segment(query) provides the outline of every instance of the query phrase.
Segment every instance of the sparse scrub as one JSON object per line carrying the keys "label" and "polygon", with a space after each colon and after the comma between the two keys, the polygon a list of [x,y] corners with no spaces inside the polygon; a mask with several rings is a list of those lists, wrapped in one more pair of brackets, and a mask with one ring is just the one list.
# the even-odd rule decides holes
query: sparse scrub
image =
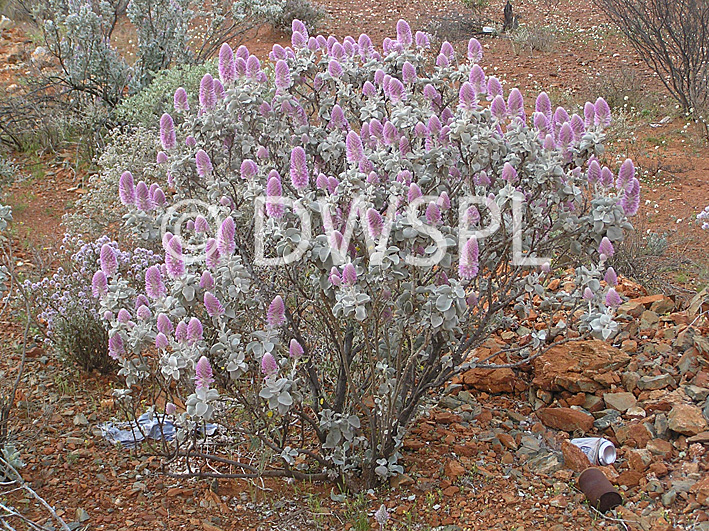
{"label": "sparse scrub", "polygon": [[274,28],[282,31],[291,32],[291,25],[294,18],[303,22],[315,32],[325,18],[327,14],[325,10],[318,4],[309,0],[286,0],[281,12],[269,19]]}
{"label": "sparse scrub", "polygon": [[515,53],[519,54],[524,51],[531,54],[534,52],[547,53],[554,51],[558,44],[559,35],[557,30],[551,26],[531,27],[527,25],[523,25],[518,27],[509,33],[510,37],[515,49]]}
{"label": "sparse scrub", "polygon": [[683,112],[688,113],[703,123],[705,132],[709,136],[707,113],[709,108],[709,4],[703,0],[597,0],[597,4],[620,29],[640,56],[659,77],[672,96],[680,103]]}

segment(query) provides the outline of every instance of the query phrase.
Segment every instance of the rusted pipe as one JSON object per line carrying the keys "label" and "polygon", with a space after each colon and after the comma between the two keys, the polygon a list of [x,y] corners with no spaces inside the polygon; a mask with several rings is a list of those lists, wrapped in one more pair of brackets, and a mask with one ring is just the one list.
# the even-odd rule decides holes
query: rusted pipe
{"label": "rusted pipe", "polygon": [[603,472],[597,468],[591,467],[583,471],[578,480],[579,487],[589,501],[591,505],[603,513],[622,504],[622,497],[612,485]]}

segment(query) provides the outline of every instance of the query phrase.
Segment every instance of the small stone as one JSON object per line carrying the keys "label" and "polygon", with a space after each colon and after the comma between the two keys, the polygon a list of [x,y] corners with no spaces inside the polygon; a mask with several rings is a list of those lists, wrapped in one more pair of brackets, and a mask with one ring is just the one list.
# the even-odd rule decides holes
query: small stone
{"label": "small stone", "polygon": [[548,452],[536,456],[528,460],[526,464],[528,469],[538,474],[550,475],[562,468],[562,463],[558,455],[552,452]]}
{"label": "small stone", "polygon": [[77,426],[88,426],[89,422],[86,417],[83,413],[79,413],[74,416],[73,420],[73,424]]}
{"label": "small stone", "polygon": [[674,385],[675,382],[672,376],[668,374],[664,374],[657,376],[644,376],[639,379],[637,383],[637,387],[642,390],[651,390],[662,389],[669,386]]}
{"label": "small stone", "polygon": [[413,485],[415,482],[414,478],[406,474],[399,474],[390,478],[390,486],[394,489],[407,486]]}
{"label": "small stone", "polygon": [[456,460],[451,460],[446,463],[445,468],[445,473],[448,478],[454,483],[460,476],[466,475],[466,471],[464,467]]}
{"label": "small stone", "polygon": [[602,417],[594,421],[593,425],[596,429],[601,430],[607,429],[620,417],[620,413],[616,410],[611,410],[606,414]]}
{"label": "small stone", "polygon": [[709,475],[705,475],[703,479],[694,484],[690,490],[691,493],[695,495],[697,503],[705,506],[709,506]]}
{"label": "small stone", "polygon": [[672,408],[668,417],[670,430],[674,431],[681,434],[689,436],[693,436],[707,429],[707,422],[699,408],[695,406],[686,404],[678,404]]}
{"label": "small stone", "polygon": [[78,508],[76,511],[76,520],[83,523],[90,519],[89,515],[86,510],[82,508]]}
{"label": "small stone", "polygon": [[503,446],[510,450],[514,451],[517,450],[518,446],[514,438],[509,434],[504,432],[497,435],[497,438]]}
{"label": "small stone", "polygon": [[619,485],[623,485],[629,487],[634,487],[639,485],[640,479],[644,477],[644,473],[634,470],[626,470],[619,475],[616,481]]}
{"label": "small stone", "polygon": [[699,387],[695,385],[688,385],[684,387],[685,392],[689,398],[696,402],[702,402],[708,398],[709,394],[709,388]]}
{"label": "small stone", "polygon": [[625,417],[631,419],[636,419],[645,418],[647,415],[646,411],[642,408],[638,406],[635,406],[628,409],[625,413]]}
{"label": "small stone", "polygon": [[667,458],[671,457],[673,449],[672,444],[668,441],[661,439],[653,439],[647,442],[646,449],[653,454],[663,456],[663,458]]}
{"label": "small stone", "polygon": [[624,413],[626,411],[637,403],[636,397],[630,392],[620,392],[616,393],[604,393],[603,398],[607,406]]}
{"label": "small stone", "polygon": [[564,459],[564,465],[574,471],[579,473],[592,465],[585,453],[579,448],[567,440],[561,442],[561,448]]}
{"label": "small stone", "polygon": [[667,417],[664,413],[658,413],[655,418],[654,427],[655,433],[658,438],[663,439],[667,439],[669,435],[669,425]]}
{"label": "small stone", "polygon": [[698,434],[688,438],[687,442],[691,444],[694,443],[698,443],[709,444],[709,431],[704,431],[700,433],[698,433]]}
{"label": "small stone", "polygon": [[594,419],[592,415],[570,408],[544,408],[536,412],[537,417],[548,427],[569,432],[574,432],[578,430],[584,433],[590,432],[593,427]]}
{"label": "small stone", "polygon": [[658,314],[665,314],[671,312],[675,307],[675,302],[671,298],[667,297],[663,297],[662,299],[654,302],[650,305],[650,310]]}
{"label": "small stone", "polygon": [[645,310],[640,317],[640,330],[648,329],[659,322],[659,316],[654,312],[650,310]]}
{"label": "small stone", "polygon": [[677,492],[674,489],[670,489],[670,490],[664,493],[661,497],[661,501],[664,507],[670,507],[675,501],[677,496]]}

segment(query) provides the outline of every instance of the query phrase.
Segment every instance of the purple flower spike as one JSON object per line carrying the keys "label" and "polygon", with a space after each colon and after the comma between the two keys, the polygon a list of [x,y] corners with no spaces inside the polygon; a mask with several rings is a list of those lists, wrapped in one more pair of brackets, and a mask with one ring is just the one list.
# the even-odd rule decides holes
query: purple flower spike
{"label": "purple flower spike", "polygon": [[499,121],[504,120],[507,114],[506,105],[504,99],[501,95],[498,95],[493,98],[490,108],[490,111],[492,116]]}
{"label": "purple flower spike", "polygon": [[543,146],[545,150],[550,151],[555,149],[556,147],[556,142],[555,142],[553,137],[551,134],[547,134],[544,139]]}
{"label": "purple flower spike", "polygon": [[606,295],[605,300],[605,304],[610,307],[617,308],[622,304],[622,300],[620,296],[614,288],[611,288]]}
{"label": "purple flower spike", "polygon": [[440,195],[437,201],[437,205],[443,210],[447,210],[451,208],[451,202],[449,196],[444,190]]}
{"label": "purple flower spike", "polygon": [[613,185],[614,177],[612,172],[608,167],[604,166],[601,171],[601,183],[604,187],[608,188]]}
{"label": "purple flower spike", "polygon": [[581,117],[575,114],[571,117],[570,124],[571,128],[573,132],[573,141],[579,141],[583,135],[585,131],[584,121]]}
{"label": "purple flower spike", "polygon": [[407,199],[409,203],[411,203],[415,200],[423,195],[422,192],[420,188],[416,183],[412,183],[409,187],[409,189],[407,195]]}
{"label": "purple flower spike", "polygon": [[168,162],[168,158],[165,152],[161,151],[159,151],[157,155],[156,160],[157,164],[163,164]]}
{"label": "purple flower spike", "polygon": [[194,221],[194,229],[196,233],[209,233],[209,225],[206,219],[201,215],[197,215]]}
{"label": "purple flower spike", "polygon": [[638,212],[640,201],[640,184],[637,178],[633,177],[626,189],[622,201],[622,206],[627,217],[628,216],[634,216]]}
{"label": "purple flower spike", "polygon": [[316,186],[317,188],[322,190],[326,190],[328,186],[328,179],[326,175],[322,173],[321,173],[317,176],[316,181]]}
{"label": "purple flower spike", "polygon": [[402,67],[402,79],[404,83],[408,85],[415,83],[417,79],[417,75],[415,66],[411,63],[409,61],[405,61],[404,65]]}
{"label": "purple flower spike", "polygon": [[309,173],[306,158],[306,154],[303,148],[298,146],[291,151],[290,166],[290,176],[293,187],[300,190],[307,187],[309,180]]}
{"label": "purple flower spike", "polygon": [[342,76],[343,72],[342,68],[340,64],[337,60],[333,59],[329,61],[328,68],[328,72],[330,76],[334,78],[338,78]]}
{"label": "purple flower spike", "polygon": [[200,278],[200,282],[199,284],[201,289],[206,290],[212,290],[215,285],[215,282],[211,274],[207,269],[202,274]]}
{"label": "purple flower spike", "polygon": [[469,60],[475,63],[479,62],[483,56],[483,50],[482,46],[478,40],[472,37],[468,42],[467,53]]}
{"label": "purple flower spike", "polygon": [[190,107],[189,108],[188,97],[186,91],[183,87],[179,87],[175,92],[174,97],[174,107],[175,111],[180,112],[184,112],[189,111]]}
{"label": "purple flower spike", "polygon": [[566,146],[570,145],[573,140],[573,131],[569,123],[565,122],[562,126],[559,132],[559,144]]}
{"label": "purple flower spike", "polygon": [[616,183],[616,188],[619,190],[624,190],[629,184],[635,176],[635,168],[633,163],[631,159],[626,159],[621,166]]}
{"label": "purple flower spike", "polygon": [[584,290],[583,295],[583,299],[586,300],[591,300],[594,298],[594,294],[592,290],[588,287],[587,286]]}
{"label": "purple flower spike", "polygon": [[175,415],[177,411],[176,405],[171,402],[166,403],[165,412],[168,415]]}
{"label": "purple flower spike", "polygon": [[340,286],[342,282],[341,276],[340,276],[339,272],[336,267],[332,267],[330,273],[328,277],[328,279],[333,286]]}
{"label": "purple flower spike", "polygon": [[410,26],[405,20],[401,19],[397,23],[396,27],[397,35],[397,40],[404,48],[409,47],[413,43],[412,32]]}
{"label": "purple flower spike", "polygon": [[610,108],[605,100],[600,96],[596,101],[594,107],[595,112],[595,116],[594,123],[603,127],[609,126],[611,122],[611,113]]}
{"label": "purple flower spike", "polygon": [[539,133],[539,137],[542,138],[546,136],[550,132],[549,127],[549,123],[547,117],[543,113],[539,112],[535,112],[533,116],[533,123],[535,128]]}
{"label": "purple flower spike", "polygon": [[214,108],[216,101],[216,94],[214,88],[214,80],[210,74],[205,74],[201,80],[199,92],[199,98],[200,108],[203,110],[208,110]]}
{"label": "purple flower spike", "polygon": [[455,51],[453,47],[448,41],[444,41],[441,46],[440,53],[441,54],[446,56],[449,60],[453,60],[455,57]]}
{"label": "purple flower spike", "polygon": [[160,313],[157,318],[157,328],[159,332],[167,336],[169,334],[173,331],[173,327],[172,323],[167,315]]}
{"label": "purple flower spike", "polygon": [[156,335],[155,344],[156,348],[160,350],[164,350],[168,347],[169,343],[168,338],[163,333],[159,333]]}
{"label": "purple flower spike", "polygon": [[586,128],[590,128],[595,124],[596,120],[595,106],[590,102],[586,102],[584,106],[584,124]]}
{"label": "purple flower spike", "polygon": [[597,160],[593,159],[589,165],[587,176],[589,182],[594,183],[599,183],[601,180],[601,167]]}
{"label": "purple flower spike", "polygon": [[195,147],[196,145],[196,139],[192,136],[190,135],[185,138],[185,144],[189,147]]}
{"label": "purple flower spike", "polygon": [[292,80],[289,67],[287,63],[283,59],[279,59],[276,64],[275,69],[275,84],[278,89],[284,91],[288,89],[292,85]]}
{"label": "purple flower spike", "polygon": [[518,178],[516,169],[508,162],[506,162],[503,167],[502,173],[501,174],[501,178],[507,182],[513,184],[517,182]]}
{"label": "purple flower spike", "polygon": [[100,264],[101,270],[107,278],[113,276],[118,272],[118,261],[114,249],[108,244],[106,243],[102,245],[100,252]]}
{"label": "purple flower spike", "polygon": [[601,256],[601,259],[604,260],[610,258],[614,255],[614,248],[611,242],[607,237],[603,237],[599,245],[598,251]]}
{"label": "purple flower spike", "polygon": [[337,191],[337,189],[339,185],[339,181],[336,177],[332,176],[331,176],[329,177],[328,178],[328,191],[330,195],[334,195]]}
{"label": "purple flower spike", "polygon": [[203,150],[201,149],[196,152],[195,158],[195,162],[198,174],[203,178],[210,174],[213,170],[213,166],[210,159],[209,155]]}
{"label": "purple flower spike", "polygon": [[366,81],[363,86],[363,87],[362,91],[365,96],[369,97],[373,97],[375,96],[377,91],[375,87],[370,81]]}
{"label": "purple flower spike", "polygon": [[189,321],[186,331],[187,333],[187,342],[189,345],[193,345],[202,339],[203,335],[203,328],[200,320],[193,316]]}
{"label": "purple flower spike", "polygon": [[219,300],[211,292],[207,291],[204,295],[203,301],[208,315],[212,317],[218,316],[224,314],[225,311],[223,306]]}
{"label": "purple flower spike", "polygon": [[122,308],[123,309],[120,309],[117,315],[117,321],[120,323],[125,324],[129,323],[131,319],[131,315],[130,314],[127,310]]}
{"label": "purple flower spike", "polygon": [[382,134],[383,140],[385,145],[393,145],[397,142],[398,138],[398,132],[392,122],[388,121],[384,125]]}
{"label": "purple flower spike", "polygon": [[502,86],[498,78],[491,76],[488,80],[487,88],[488,100],[493,100],[497,96],[503,96],[503,91]]}
{"label": "purple flower spike", "polygon": [[127,171],[123,172],[119,180],[119,196],[122,203],[127,206],[134,205],[136,200],[136,194],[133,177],[131,172]]}
{"label": "purple flower spike", "polygon": [[215,95],[218,100],[220,100],[224,99],[225,95],[225,90],[223,85],[219,79],[214,79],[213,82]]}
{"label": "purple flower spike", "polygon": [[446,68],[450,66],[450,62],[447,56],[446,55],[441,53],[437,56],[436,61],[436,66],[442,68]]}
{"label": "purple flower spike", "polygon": [[236,80],[236,67],[234,61],[234,56],[232,48],[226,43],[225,43],[220,47],[218,69],[220,78],[222,83],[226,84]]}
{"label": "purple flower spike", "polygon": [[471,70],[469,77],[469,81],[473,87],[476,95],[482,94],[486,94],[487,90],[486,77],[483,69],[476,63]]}
{"label": "purple flower spike", "polygon": [[166,197],[162,190],[158,185],[155,189],[151,196],[151,201],[154,205],[161,206],[165,206],[166,202],[167,202]]}
{"label": "purple flower spike", "polygon": [[279,199],[282,195],[282,186],[280,181],[277,177],[273,176],[269,178],[269,180],[266,189],[267,198],[266,205],[266,211],[269,217],[276,218],[281,218],[285,212],[284,205],[276,201],[271,201],[268,199]]}
{"label": "purple flower spike", "polygon": [[291,358],[295,360],[301,359],[304,353],[304,350],[300,343],[295,339],[291,339],[289,347],[289,353]]}
{"label": "purple flower spike", "polygon": [[109,340],[109,354],[114,360],[119,358],[121,355],[125,354],[125,349],[123,339],[120,333],[115,333]]}
{"label": "purple flower spike", "polygon": [[92,278],[92,293],[95,298],[104,297],[107,293],[108,289],[107,280],[105,273],[101,270],[95,272]]}
{"label": "purple flower spike", "polygon": [[182,248],[179,236],[173,236],[168,243],[165,249],[165,263],[168,275],[173,278],[178,278],[184,275],[185,271],[185,266],[182,254]]}
{"label": "purple flower spike", "polygon": [[381,235],[383,228],[383,220],[379,212],[373,208],[370,208],[367,212],[367,219],[368,229],[370,234],[373,238],[377,238]]}
{"label": "purple flower spike", "polygon": [[216,240],[213,238],[209,238],[205,243],[205,261],[208,268],[215,269],[219,264],[221,256],[218,248]]}
{"label": "purple flower spike", "polygon": [[402,82],[395,78],[391,78],[391,79],[388,85],[388,95],[390,100],[394,103],[398,103],[407,99],[407,95],[406,90]]}
{"label": "purple flower spike", "polygon": [[510,92],[508,98],[507,105],[508,115],[511,117],[516,117],[520,118],[525,121],[526,117],[524,107],[524,103],[523,98],[521,92],[517,88],[513,88]]}
{"label": "purple flower spike", "polygon": [[186,342],[187,338],[187,325],[184,321],[180,321],[177,326],[175,330],[175,340],[182,343]]}
{"label": "purple flower spike", "polygon": [[136,297],[136,299],[134,305],[134,306],[137,310],[141,306],[149,306],[149,301],[148,299],[145,295],[141,294]]}
{"label": "purple flower spike", "polygon": [[614,268],[610,267],[609,267],[606,272],[605,276],[604,277],[605,282],[610,286],[614,287],[617,286],[618,282],[618,278]]}
{"label": "purple flower spike", "polygon": [[261,368],[262,372],[267,378],[276,375],[278,372],[278,364],[272,354],[267,352],[263,356],[261,362]]}
{"label": "purple flower spike", "polygon": [[236,250],[235,237],[235,224],[234,220],[231,216],[227,216],[222,222],[217,232],[217,248],[221,256],[229,256]]}
{"label": "purple flower spike", "polygon": [[345,117],[343,110],[339,104],[335,104],[332,109],[330,121],[328,125],[329,128],[334,129],[349,130],[349,124]]}
{"label": "purple flower spike", "polygon": [[357,163],[361,161],[364,157],[364,152],[362,142],[360,137],[355,131],[351,131],[347,134],[346,141],[346,153],[348,162],[353,163]]}
{"label": "purple flower spike", "polygon": [[146,321],[150,319],[152,317],[152,313],[148,306],[142,305],[137,309],[136,314],[137,318],[142,321]]}
{"label": "purple flower spike", "polygon": [[476,92],[472,84],[468,82],[464,82],[461,86],[459,93],[459,108],[466,110],[472,111],[477,107],[477,103]]}
{"label": "purple flower spike", "polygon": [[166,150],[169,150],[175,147],[176,143],[176,136],[172,117],[165,112],[160,119],[160,138],[162,147]]}
{"label": "purple flower spike", "polygon": [[425,215],[427,222],[431,225],[436,225],[440,224],[441,220],[441,212],[439,206],[434,202],[430,202],[427,207]]}
{"label": "purple flower spike", "polygon": [[155,265],[153,265],[146,270],[145,277],[145,284],[146,294],[153,299],[157,299],[166,294],[166,288],[163,282],[159,267]]}
{"label": "purple flower spike", "polygon": [[475,206],[471,206],[466,210],[465,218],[467,223],[472,225],[476,224],[480,221],[481,217],[478,210]]}
{"label": "purple flower spike", "polygon": [[308,33],[306,25],[300,20],[298,19],[293,19],[291,23],[291,28],[292,32],[298,32],[305,36],[306,38],[308,37]]}
{"label": "purple flower spike", "polygon": [[429,37],[425,32],[417,31],[415,35],[415,42],[417,47],[422,48],[430,48],[430,41]]}
{"label": "purple flower spike", "polygon": [[348,286],[352,286],[356,284],[357,280],[357,275],[355,267],[352,263],[349,263],[344,266],[342,276],[342,282]]}
{"label": "purple flower spike", "polygon": [[213,371],[210,362],[206,356],[201,356],[195,367],[195,390],[208,389],[210,385],[215,381],[213,377]]}
{"label": "purple flower spike", "polygon": [[541,92],[538,96],[536,100],[535,107],[535,111],[540,113],[544,115],[549,122],[552,118],[552,108],[550,99],[546,92]]}
{"label": "purple flower spike", "polygon": [[249,159],[244,159],[241,164],[240,169],[241,178],[246,180],[250,180],[254,178],[258,173],[258,166],[253,160]]}
{"label": "purple flower spike", "polygon": [[284,324],[286,320],[285,315],[285,307],[284,302],[281,296],[277,295],[271,302],[267,311],[266,319],[269,326],[275,328]]}
{"label": "purple flower spike", "polygon": [[476,237],[472,237],[465,243],[459,264],[459,275],[461,279],[470,280],[477,276],[479,269],[478,261],[479,255],[479,249]]}

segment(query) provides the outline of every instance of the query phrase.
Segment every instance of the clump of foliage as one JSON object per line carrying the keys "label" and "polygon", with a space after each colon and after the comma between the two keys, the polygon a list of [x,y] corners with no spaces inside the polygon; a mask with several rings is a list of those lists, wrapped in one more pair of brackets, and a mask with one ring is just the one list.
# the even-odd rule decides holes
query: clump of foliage
{"label": "clump of foliage", "polygon": [[[476,357],[476,348],[504,326],[506,312],[528,315],[536,306],[551,317],[547,329],[534,331],[502,353],[507,366],[519,366],[554,343],[581,334],[607,339],[616,335],[615,310],[621,303],[615,271],[605,266],[638,210],[640,189],[632,161],[626,159],[617,175],[599,163],[611,111],[603,98],[585,105],[583,117],[553,106],[545,92],[537,97],[534,114],[527,118],[522,94],[514,88],[505,96],[499,80],[483,73],[481,43],[471,38],[465,61],[447,41],[433,54],[427,36],[400,20],[395,38],[386,38],[380,53],[367,35],[339,40],[309,35],[304,24],[293,21],[292,48],[272,47],[273,77],[245,47],[221,46],[217,76],[204,75],[197,98],[178,88],[174,95],[175,112],[160,118],[162,176],[152,182],[134,176],[142,168],[126,166],[117,190],[128,211],[126,222],[138,236],[160,242],[165,253],[164,263],[147,268],[142,286],[132,286],[116,269],[107,254],[93,280],[103,312],[114,316],[126,311],[126,303],[140,299],[140,320],[110,319],[109,352],[118,362],[127,387],[116,391],[118,400],[135,419],[147,401],[160,422],[168,417],[178,426],[175,445],[165,441],[160,450],[176,465],[167,471],[175,475],[246,477],[273,476],[377,483],[402,472],[399,448],[423,398],[467,368],[500,366]],[[578,264],[575,289],[552,292],[544,288],[556,264]],[[206,422],[217,422],[224,434],[216,453],[203,445]],[[257,451],[259,468],[246,457]]]}
{"label": "clump of foliage", "polygon": [[299,20],[306,24],[313,32],[316,29],[326,16],[326,12],[321,6],[314,2],[307,0],[286,0],[282,12],[271,18],[270,22],[277,30],[290,32],[293,19]]}
{"label": "clump of foliage", "polygon": [[116,242],[105,236],[90,242],[83,241],[80,237],[67,235],[59,252],[53,257],[65,263],[56,273],[37,282],[26,280],[23,286],[24,293],[32,298],[32,305],[38,321],[46,326],[46,343],[52,346],[64,361],[75,364],[87,371],[96,370],[108,372],[116,368],[115,362],[108,354],[108,322],[115,317],[104,314],[92,292],[92,280],[101,256],[113,253],[116,265],[116,272],[120,271],[123,279],[129,285],[137,285],[142,279],[147,268],[159,261],[160,257],[149,250],[137,248],[131,252],[118,252]]}
{"label": "clump of foliage", "polygon": [[204,63],[191,65],[182,65],[169,69],[163,70],[157,73],[149,85],[139,92],[121,101],[116,110],[115,116],[117,121],[136,126],[147,128],[155,128],[161,115],[171,109],[173,104],[172,96],[177,88],[184,87],[188,92],[193,93],[197,91],[201,80],[205,73],[214,72],[215,64],[212,60]]}

